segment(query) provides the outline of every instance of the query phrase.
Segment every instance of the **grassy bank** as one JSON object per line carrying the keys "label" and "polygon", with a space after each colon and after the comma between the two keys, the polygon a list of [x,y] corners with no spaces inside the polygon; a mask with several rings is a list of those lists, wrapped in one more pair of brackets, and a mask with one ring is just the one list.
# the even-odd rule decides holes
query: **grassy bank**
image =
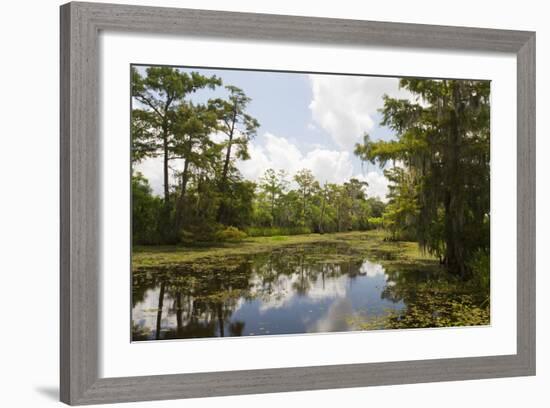
{"label": "grassy bank", "polygon": [[214,258],[219,259],[227,257],[268,252],[274,249],[288,246],[324,244],[346,245],[352,248],[352,256],[364,256],[369,255],[375,258],[390,262],[395,261],[402,263],[420,264],[418,263],[436,264],[435,259],[419,250],[418,244],[414,242],[390,242],[383,240],[388,235],[383,231],[376,230],[372,231],[322,234],[310,234],[286,236],[258,237],[250,237],[239,243],[229,243],[191,247],[177,246],[137,246],[133,248],[132,264],[134,270],[138,268],[160,266],[164,267],[186,263],[192,263],[207,258]]}

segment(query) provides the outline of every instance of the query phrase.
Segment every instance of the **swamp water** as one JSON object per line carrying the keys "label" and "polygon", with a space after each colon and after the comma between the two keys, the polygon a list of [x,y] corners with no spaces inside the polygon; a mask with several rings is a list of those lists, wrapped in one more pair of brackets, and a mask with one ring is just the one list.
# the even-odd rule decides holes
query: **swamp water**
{"label": "swamp water", "polygon": [[[310,333],[360,330],[354,322],[368,320],[403,310],[407,306],[397,289],[403,284],[398,270],[386,271],[381,263],[352,254],[348,246],[329,245],[282,247],[265,254],[217,258],[204,258],[197,261],[167,268],[143,268],[133,273],[132,314],[132,341],[195,338]],[[430,279],[426,274],[414,274],[413,281]],[[407,277],[407,287],[412,284]]]}

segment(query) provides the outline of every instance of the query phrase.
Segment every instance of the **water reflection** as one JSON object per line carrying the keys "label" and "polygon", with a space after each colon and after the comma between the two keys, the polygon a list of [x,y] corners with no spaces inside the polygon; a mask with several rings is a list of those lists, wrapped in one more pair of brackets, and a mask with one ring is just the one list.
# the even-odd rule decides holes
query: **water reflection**
{"label": "water reflection", "polygon": [[398,295],[387,290],[393,286],[383,266],[376,262],[350,257],[345,248],[294,247],[274,251],[266,254],[217,260],[207,259],[194,264],[167,269],[143,269],[133,274],[132,315],[133,324],[132,337],[134,341],[162,339],[326,332],[354,330],[350,317],[370,317],[384,314],[389,310],[400,310],[406,306]]}

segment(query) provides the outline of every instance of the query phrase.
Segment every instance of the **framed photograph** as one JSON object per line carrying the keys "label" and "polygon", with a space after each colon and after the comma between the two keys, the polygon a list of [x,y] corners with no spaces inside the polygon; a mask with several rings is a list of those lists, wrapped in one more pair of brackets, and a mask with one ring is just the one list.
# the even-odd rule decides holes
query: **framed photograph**
{"label": "framed photograph", "polygon": [[61,401],[73,405],[336,388],[531,375],[535,375],[535,33],[528,32],[88,3],[68,3],[61,8]]}

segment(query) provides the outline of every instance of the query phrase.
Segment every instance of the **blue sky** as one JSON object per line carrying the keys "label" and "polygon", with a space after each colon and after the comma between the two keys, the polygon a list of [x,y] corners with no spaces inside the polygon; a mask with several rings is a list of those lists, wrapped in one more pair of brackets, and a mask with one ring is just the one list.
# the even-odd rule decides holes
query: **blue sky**
{"label": "blue sky", "polygon": [[[208,76],[215,75],[221,78],[224,84],[238,86],[252,99],[247,111],[261,123],[256,136],[250,144],[250,160],[237,163],[238,167],[247,179],[257,180],[267,168],[284,169],[291,175],[302,168],[309,168],[320,182],[343,182],[355,177],[368,182],[367,194],[384,198],[387,191],[387,181],[378,167],[371,164],[363,164],[353,153],[354,143],[361,142],[363,133],[368,132],[373,140],[392,138],[391,130],[380,126],[380,116],[378,109],[382,107],[382,95],[387,94],[393,97],[410,98],[410,94],[398,88],[398,79],[377,77],[231,70],[187,68],[180,68],[185,72],[195,71]],[[159,159],[150,159],[138,165],[137,169],[149,179],[155,193],[159,194],[162,190],[161,166]],[[227,96],[226,90],[220,87],[215,90],[202,90],[189,97],[195,102],[204,102],[209,98]],[[140,72],[145,72],[145,67],[139,67]]]}

